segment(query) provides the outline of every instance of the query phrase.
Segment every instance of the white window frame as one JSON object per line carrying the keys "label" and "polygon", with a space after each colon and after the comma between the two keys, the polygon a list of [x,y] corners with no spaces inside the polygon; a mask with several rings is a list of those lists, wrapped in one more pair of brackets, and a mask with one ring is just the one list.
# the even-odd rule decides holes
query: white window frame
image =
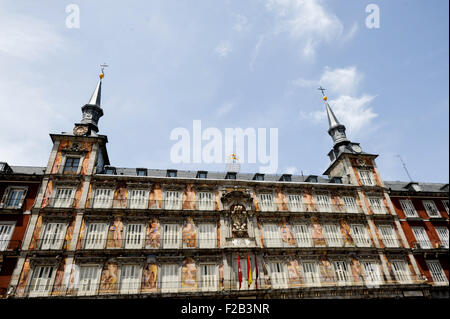
{"label": "white window frame", "polygon": [[342,247],[344,246],[344,242],[342,236],[339,225],[334,223],[328,223],[323,225],[323,230],[326,242],[328,247]]}
{"label": "white window frame", "polygon": [[442,200],[442,203],[447,213],[448,215],[449,213],[449,200]]}
{"label": "white window frame", "polygon": [[71,208],[73,204],[73,201],[75,197],[76,189],[73,187],[57,187],[55,190],[55,194],[52,198],[53,204],[52,202],[52,207],[57,208]]}
{"label": "white window frame", "polygon": [[314,195],[314,200],[317,208],[319,212],[332,212],[333,207],[332,206],[331,197],[330,195],[318,194],[316,195]]}
{"label": "white window frame", "polygon": [[264,223],[263,226],[263,238],[265,247],[283,247],[281,239],[281,235],[280,226],[276,223]]}
{"label": "white window frame", "polygon": [[377,226],[380,232],[381,238],[385,247],[392,248],[399,247],[399,244],[394,227],[391,225],[382,224]]}
{"label": "white window frame", "polygon": [[[79,296],[83,296],[96,295],[99,287],[100,281],[101,272],[102,268],[101,265],[95,264],[80,264],[79,267],[79,276],[77,294]],[[86,275],[90,275],[87,278]],[[85,273],[90,272],[87,274]]]}
{"label": "white window frame", "polygon": [[144,189],[130,189],[128,193],[128,208],[133,209],[147,209],[148,207],[148,198],[149,194],[148,190]]}
{"label": "white window frame", "polygon": [[218,289],[218,283],[219,279],[218,272],[218,266],[217,264],[209,263],[200,263],[199,266],[199,278],[198,280],[201,292],[202,291],[217,291]]}
{"label": "white window frame", "polygon": [[411,277],[411,273],[408,264],[405,260],[392,260],[390,261],[392,269],[395,279],[400,283],[410,283],[412,282]]}
{"label": "white window frame", "polygon": [[423,200],[422,202],[425,209],[427,213],[430,218],[437,218],[442,217],[434,201],[432,200]]}
{"label": "white window frame", "polygon": [[269,193],[258,194],[260,212],[261,211],[269,212],[274,211],[276,211],[276,205],[275,203],[273,194]]}
{"label": "white window frame", "polygon": [[125,228],[124,245],[125,249],[139,249],[143,248],[144,241],[145,235],[145,231],[146,225],[141,223],[127,223]]}
{"label": "white window frame", "polygon": [[86,224],[86,236],[84,242],[84,249],[103,249],[106,245],[108,229],[109,228],[107,223],[97,222],[91,222]]}
{"label": "white window frame", "polygon": [[381,284],[382,282],[382,277],[381,273],[380,264],[375,260],[363,260],[361,262],[363,270],[365,282],[367,286],[377,286]]}
{"label": "white window frame", "polygon": [[180,273],[180,268],[178,264],[162,264],[160,268],[160,281],[159,279],[160,287],[160,291],[163,293],[175,293],[179,291],[181,281],[180,278],[181,278]]}
{"label": "white window frame", "polygon": [[199,223],[198,226],[198,247],[201,248],[216,248],[217,244],[217,234],[216,223],[212,222],[210,223]]}
{"label": "white window frame", "polygon": [[110,188],[96,188],[94,194],[94,201],[92,207],[95,208],[111,208],[113,203],[114,190]]}
{"label": "white window frame", "polygon": [[303,195],[297,194],[288,194],[287,197],[288,203],[288,207],[289,211],[294,212],[300,212],[305,211],[303,199]]}
{"label": "white window frame", "polygon": [[365,225],[363,224],[350,224],[350,228],[351,234],[354,240],[355,245],[358,247],[370,247],[371,243],[370,238]]}
{"label": "white window frame", "polygon": [[173,223],[167,223],[162,225],[163,234],[162,235],[162,248],[165,249],[176,249],[180,248],[181,244],[181,228],[179,224]]}
{"label": "white window frame", "polygon": [[384,204],[383,197],[379,196],[370,196],[369,198],[368,196],[369,203],[373,214],[382,215],[387,214],[386,208],[385,208]]}
{"label": "white window frame", "polygon": [[11,221],[0,221],[0,251],[5,251],[7,250],[10,243],[10,241],[14,231],[16,222]]}
{"label": "white window frame", "polygon": [[293,231],[298,248],[299,247],[313,247],[312,232],[312,228],[310,224],[306,223],[299,223],[293,225]]}
{"label": "white window frame", "polygon": [[438,226],[440,227],[435,227],[436,232],[442,244],[445,248],[449,248],[449,230],[447,227],[443,226]]}
{"label": "white window frame", "polygon": [[176,210],[181,210],[182,208],[182,192],[178,191],[165,191],[164,194],[164,207],[165,209]]}
{"label": "white window frame", "polygon": [[141,287],[142,270],[142,266],[138,264],[122,264],[120,268],[120,285],[119,294],[138,294]]}
{"label": "white window frame", "polygon": [[418,217],[417,211],[416,210],[414,206],[412,201],[408,199],[403,199],[399,201],[403,211],[404,212],[406,217]]}
{"label": "white window frame", "polygon": [[49,265],[40,265],[33,268],[33,271],[30,277],[29,290],[29,296],[34,297],[45,296],[49,294],[52,288],[55,275],[56,271],[56,267]]}
{"label": "white window frame", "polygon": [[351,284],[350,266],[347,260],[333,260],[332,263],[334,269],[335,275],[336,284],[339,285],[347,285]]}
{"label": "white window frame", "polygon": [[215,198],[214,193],[210,192],[197,192],[197,209],[200,210],[207,210],[209,211],[214,210],[215,206]]}
{"label": "white window frame", "polygon": [[426,262],[431,276],[435,285],[447,285],[450,283],[449,282],[443,270],[442,266],[438,260],[427,260]]}
{"label": "white window frame", "polygon": [[302,267],[301,268],[305,286],[320,286],[321,284],[321,280],[319,268],[317,261],[306,260],[301,262]]}
{"label": "white window frame", "polygon": [[358,169],[358,171],[361,183],[365,186],[376,186],[375,180],[374,179],[373,172],[369,169]]}
{"label": "white window frame", "polygon": [[413,226],[415,227],[411,227],[411,229],[415,237],[418,244],[420,244],[420,247],[423,249],[431,249],[432,247],[432,245],[428,235],[427,234],[425,228],[421,226]]}
{"label": "white window frame", "polygon": [[[10,186],[5,189],[2,201],[0,208],[9,208],[18,209],[22,208],[27,193],[28,187],[24,186]],[[20,193],[20,198],[16,198],[14,199],[11,198],[12,194],[15,194],[15,192]],[[11,201],[15,201],[14,202],[11,206]]]}
{"label": "white window frame", "polygon": [[269,274],[270,281],[272,289],[283,289],[288,288],[288,274],[286,264],[280,261],[268,261],[267,263],[267,267]]}
{"label": "white window frame", "polygon": [[45,223],[44,231],[42,234],[40,248],[42,250],[61,250],[64,242],[67,227],[67,223],[50,221]]}
{"label": "white window frame", "polygon": [[84,155],[80,155],[64,154],[62,159],[61,163],[65,163],[58,168],[58,174],[64,174],[64,169],[66,165],[67,160],[69,157],[72,158],[78,158],[79,160],[79,164],[77,168],[77,172],[72,174],[77,175],[79,175],[81,172],[83,161],[85,157]]}
{"label": "white window frame", "polygon": [[344,204],[345,210],[348,213],[358,213],[358,207],[356,199],[354,196],[342,196],[341,198]]}

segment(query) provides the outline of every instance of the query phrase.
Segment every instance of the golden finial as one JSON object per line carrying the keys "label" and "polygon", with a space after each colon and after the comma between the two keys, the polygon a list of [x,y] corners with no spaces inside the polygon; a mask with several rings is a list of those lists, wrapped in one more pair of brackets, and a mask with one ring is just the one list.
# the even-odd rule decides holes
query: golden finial
{"label": "golden finial", "polygon": [[327,96],[324,96],[323,99],[325,101],[327,101]]}
{"label": "golden finial", "polygon": [[101,74],[99,74],[99,78],[102,79],[104,78],[104,68],[109,66],[105,63],[100,65],[101,69]]}

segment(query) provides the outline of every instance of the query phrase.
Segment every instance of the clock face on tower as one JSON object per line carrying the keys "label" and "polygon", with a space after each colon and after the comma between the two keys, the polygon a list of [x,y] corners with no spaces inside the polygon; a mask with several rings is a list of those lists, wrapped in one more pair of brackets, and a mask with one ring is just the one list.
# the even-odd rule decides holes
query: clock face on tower
{"label": "clock face on tower", "polygon": [[352,150],[357,153],[361,153],[362,150],[360,146],[356,145],[352,145]]}
{"label": "clock face on tower", "polygon": [[76,126],[73,131],[74,135],[79,136],[85,135],[88,131],[88,127],[86,126]]}

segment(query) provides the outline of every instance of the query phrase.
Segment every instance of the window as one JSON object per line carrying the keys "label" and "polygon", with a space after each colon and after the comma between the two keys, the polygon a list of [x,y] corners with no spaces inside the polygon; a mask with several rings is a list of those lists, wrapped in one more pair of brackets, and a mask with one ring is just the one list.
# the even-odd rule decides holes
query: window
{"label": "window", "polygon": [[214,202],[213,197],[214,199],[213,193],[207,192],[198,192],[197,195],[198,199],[197,200],[197,206],[199,210],[214,210]]}
{"label": "window", "polygon": [[202,291],[217,291],[218,285],[218,281],[217,266],[214,264],[201,264],[199,265],[200,271],[200,287]]}
{"label": "window", "polygon": [[61,249],[64,239],[66,227],[66,223],[47,223],[43,235],[41,242],[41,246],[40,249],[45,250],[56,250]]}
{"label": "window", "polygon": [[312,261],[310,262],[302,262],[303,277],[306,285],[315,286],[319,286],[320,284],[320,277],[318,269],[316,262]]}
{"label": "window", "polygon": [[177,177],[177,170],[167,170],[167,177]]}
{"label": "window", "polygon": [[125,248],[128,249],[139,249],[143,247],[144,233],[144,225],[142,224],[127,224],[126,226],[125,243]]}
{"label": "window", "polygon": [[442,244],[445,248],[449,248],[449,231],[447,227],[435,227],[435,229],[439,237]]}
{"label": "window", "polygon": [[10,223],[0,223],[0,251],[4,251],[8,249],[9,242],[12,235],[13,234],[14,224]]}
{"label": "window", "polygon": [[443,206],[444,204],[445,209],[447,212],[448,214],[449,212],[449,200],[442,200]]}
{"label": "window", "polygon": [[163,248],[179,248],[181,242],[180,229],[179,225],[177,224],[165,224],[163,230]]}
{"label": "window", "polygon": [[428,267],[432,278],[435,284],[448,284],[448,280],[446,277],[441,265],[439,261],[435,260],[437,261],[426,261]]}
{"label": "window", "polygon": [[235,181],[236,177],[236,172],[227,172],[225,179],[234,179]]}
{"label": "window", "polygon": [[358,209],[356,201],[354,197],[352,196],[346,196],[342,197],[342,199],[343,202],[347,213],[358,213]]}
{"label": "window", "polygon": [[309,225],[305,224],[298,224],[293,226],[293,230],[296,242],[297,242],[298,247],[312,247],[312,239],[311,228]]}
{"label": "window", "polygon": [[292,180],[292,175],[290,174],[283,174],[280,179],[280,181],[289,182],[293,181]]}
{"label": "window", "polygon": [[112,207],[113,197],[113,190],[111,189],[96,189],[94,195],[94,201],[93,208],[110,208]]}
{"label": "window", "polygon": [[380,268],[378,263],[374,261],[363,261],[362,264],[364,270],[364,274],[365,282],[368,285],[379,285],[381,282],[381,277]]}
{"label": "window", "polygon": [[147,196],[148,198],[148,193],[146,190],[132,189],[129,194],[129,197],[128,202],[129,208],[136,209],[145,209],[148,207]]}
{"label": "window", "polygon": [[180,210],[182,207],[182,201],[181,192],[175,191],[166,191],[165,194],[165,209],[167,209]]}
{"label": "window", "polygon": [[6,208],[21,208],[26,194],[27,188],[25,187],[21,188],[17,188],[13,187],[15,188],[10,188],[6,189],[5,194],[6,195],[4,199],[3,207]]}
{"label": "window", "polygon": [[248,274],[247,261],[246,256],[244,259],[242,255],[241,254],[240,262],[242,278],[241,285],[240,289],[239,287],[239,278],[238,265],[238,261],[237,257],[234,261],[234,270],[236,286],[236,289],[245,290],[254,289],[255,287],[255,283],[256,279],[255,274],[255,267],[253,258],[250,257],[250,267],[252,271],[252,279],[253,279],[252,283],[249,288],[248,281]]}
{"label": "window", "polygon": [[108,166],[110,167],[105,167],[105,173],[109,175],[116,175],[116,168],[114,167],[112,167]]}
{"label": "window", "polygon": [[420,245],[420,248],[424,249],[428,249],[432,248],[431,243],[428,237],[424,228],[422,227],[411,227],[418,244]]}
{"label": "window", "polygon": [[264,224],[263,227],[263,233],[264,243],[266,247],[281,247],[281,236],[279,226],[275,224]]}
{"label": "window", "polygon": [[147,169],[143,169],[137,168],[136,170],[137,176],[147,176]]}
{"label": "window", "polygon": [[331,200],[330,196],[326,195],[316,195],[315,197],[315,201],[319,212],[331,212],[332,208]]}
{"label": "window", "polygon": [[336,282],[339,284],[345,284],[343,285],[350,283],[349,267],[347,262],[345,261],[334,261],[333,264],[335,272]]}
{"label": "window", "polygon": [[398,247],[398,241],[394,230],[392,226],[390,225],[380,225],[379,228],[381,235],[382,240],[386,248],[387,247]]}
{"label": "window", "polygon": [[395,277],[395,280],[399,282],[400,283],[410,283],[411,281],[411,275],[409,269],[409,268],[406,262],[402,260],[395,260],[391,262],[392,269]]}
{"label": "window", "polygon": [[205,171],[198,171],[197,174],[197,178],[199,178],[206,179],[207,177],[207,172]]}
{"label": "window", "polygon": [[264,174],[257,174],[259,173],[255,174],[254,178],[252,179],[259,181],[264,181]]}
{"label": "window", "polygon": [[402,208],[402,209],[407,217],[416,217],[418,216],[415,208],[411,200],[400,200],[400,204]]}
{"label": "window", "polygon": [[376,185],[373,177],[372,171],[364,169],[360,169],[359,172],[359,174],[362,185],[369,186],[374,186]]}
{"label": "window", "polygon": [[274,203],[273,196],[272,194],[260,194],[259,197],[260,211],[276,211]]}
{"label": "window", "polygon": [[80,162],[80,158],[78,157],[67,157],[65,163],[63,172],[65,173],[63,174],[76,174],[78,171],[79,164]]}
{"label": "window", "polygon": [[176,264],[166,264],[161,266],[161,292],[166,293],[173,293],[178,291],[180,280],[179,282],[178,269],[178,265]]}
{"label": "window", "polygon": [[426,210],[429,217],[441,217],[441,216],[433,200],[423,200],[423,204]]}
{"label": "window", "polygon": [[336,224],[325,224],[323,228],[324,230],[324,234],[326,242],[329,247],[341,247],[343,246],[343,242],[339,226]]}
{"label": "window", "polygon": [[216,246],[217,235],[216,226],[214,223],[203,223],[198,225],[199,243],[199,248],[215,248]]}
{"label": "window", "polygon": [[50,266],[39,266],[34,269],[30,283],[30,296],[43,296],[49,293],[51,288],[50,284],[54,270],[54,267]]}
{"label": "window", "polygon": [[299,212],[304,211],[303,204],[303,199],[302,195],[287,195],[288,203],[288,207],[290,211],[295,212]]}
{"label": "window", "polygon": [[138,265],[124,265],[121,267],[120,280],[120,293],[125,294],[135,294],[139,292],[140,285],[141,271],[141,267]]}
{"label": "window", "polygon": [[371,243],[365,225],[361,224],[351,224],[350,227],[352,236],[357,247],[370,247]]}
{"label": "window", "polygon": [[95,295],[99,284],[100,266],[80,266],[80,277],[79,282],[78,295]]}
{"label": "window", "polygon": [[383,201],[381,197],[370,197],[368,198],[370,206],[374,214],[386,214],[386,211],[384,206]]}
{"label": "window", "polygon": [[105,223],[90,223],[87,227],[87,231],[84,248],[87,249],[101,249],[105,247],[106,242],[108,225]]}
{"label": "window", "polygon": [[73,188],[58,188],[57,187],[55,196],[53,197],[51,202],[51,206],[57,208],[68,208],[72,206],[75,192]]}
{"label": "window", "polygon": [[288,287],[288,283],[286,266],[284,263],[278,262],[269,262],[268,265],[270,280],[273,289],[282,288],[286,288]]}

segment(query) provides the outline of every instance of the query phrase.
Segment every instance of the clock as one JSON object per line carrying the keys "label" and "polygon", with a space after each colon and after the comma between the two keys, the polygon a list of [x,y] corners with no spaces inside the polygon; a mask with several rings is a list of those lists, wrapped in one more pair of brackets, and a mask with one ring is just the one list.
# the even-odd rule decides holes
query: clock
{"label": "clock", "polygon": [[79,136],[85,135],[88,131],[88,127],[83,125],[79,125],[81,126],[75,126],[74,130],[73,131],[74,135]]}
{"label": "clock", "polygon": [[362,151],[361,147],[358,145],[352,145],[352,150],[357,153],[361,153]]}

